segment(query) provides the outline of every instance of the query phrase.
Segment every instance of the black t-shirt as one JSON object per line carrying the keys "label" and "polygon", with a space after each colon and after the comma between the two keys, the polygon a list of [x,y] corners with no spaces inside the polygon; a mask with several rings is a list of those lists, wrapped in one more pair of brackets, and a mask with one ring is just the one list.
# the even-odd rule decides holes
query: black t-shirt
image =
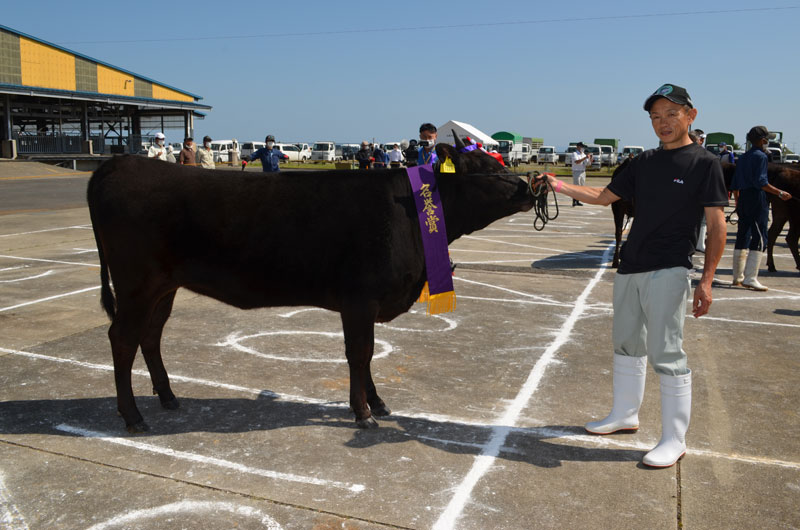
{"label": "black t-shirt", "polygon": [[608,185],[609,190],[622,198],[635,201],[636,212],[629,236],[622,248],[618,273],[627,274],[651,271],[679,266],[692,269],[691,257],[695,250],[698,236],[699,225],[705,206],[724,206],[729,203],[721,167],[718,157],[693,142],[686,146],[671,150],[659,149],[648,150],[631,161],[627,168]]}

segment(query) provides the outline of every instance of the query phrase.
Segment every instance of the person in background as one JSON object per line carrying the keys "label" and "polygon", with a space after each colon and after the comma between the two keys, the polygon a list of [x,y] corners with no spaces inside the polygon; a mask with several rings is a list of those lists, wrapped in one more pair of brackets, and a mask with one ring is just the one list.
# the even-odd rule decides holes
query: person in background
{"label": "person in background", "polygon": [[727,144],[724,141],[719,144],[720,149],[719,156],[721,162],[726,162],[731,164],[735,163],[734,159],[734,155]]}
{"label": "person in background", "polygon": [[[636,214],[627,240],[622,248],[620,264],[613,285],[613,403],[610,414],[603,419],[587,423],[585,429],[592,434],[609,434],[619,431],[633,431],[639,428],[638,413],[643,400],[648,358],[660,379],[662,432],[660,442],[641,460],[645,466],[670,468],[686,451],[685,435],[689,426],[691,413],[692,376],[686,352],[682,349],[687,300],[691,300],[691,312],[696,319],[708,313],[712,300],[711,289],[715,270],[725,247],[726,229],[723,207],[729,203],[719,159],[690,139],[688,130],[698,114],[687,91],[678,85],[664,84],[648,97],[643,107],[662,146],[644,152],[634,159],[604,188],[570,185],[551,176],[547,177],[554,190],[593,204],[608,205],[622,198],[636,201]],[[708,240],[703,271],[692,296],[690,274],[698,224],[704,212],[708,222]]]}
{"label": "person in background", "polygon": [[420,126],[419,133],[420,143],[419,141],[420,148],[418,152],[417,165],[431,164],[435,163],[438,159],[435,149],[435,145],[437,138],[437,129],[432,123],[424,123]]}
{"label": "person in background", "polygon": [[407,167],[413,167],[417,165],[418,157],[418,147],[416,139],[411,139],[408,146],[404,152]]}
{"label": "person in background", "polygon": [[767,151],[769,131],[763,126],[755,126],[747,133],[747,139],[752,145],[751,149],[740,157],[731,184],[737,203],[738,222],[736,240],[733,255],[733,286],[741,286],[758,291],[766,291],[767,287],[763,286],[757,278],[764,250],[767,243],[767,230],[769,206],[765,193],[771,193],[786,201],[792,198],[791,194],[775,187],[768,182],[767,168],[768,162]]}
{"label": "person in background", "polygon": [[154,144],[151,145],[148,150],[148,158],[155,158],[163,161],[167,161],[167,150],[165,146],[165,136],[162,132],[158,132],[155,136]]}
{"label": "person in background", "polygon": [[262,172],[279,172],[280,170],[279,164],[280,160],[287,160],[289,157],[283,153],[278,149],[274,147],[275,139],[273,135],[267,135],[265,139],[266,146],[259,149],[247,157],[243,157],[243,161],[250,162],[256,159],[260,159],[262,163]]}
{"label": "person in background", "polygon": [[367,170],[370,169],[372,162],[372,151],[370,148],[370,144],[366,141],[362,141],[360,150],[356,153],[355,158],[359,164],[359,169]]}
{"label": "person in background", "polygon": [[[583,153],[586,146],[581,142],[576,143],[576,149],[572,154],[572,166],[573,184],[577,186],[584,186],[586,177],[586,167],[592,163],[592,155]],[[584,205],[579,200],[573,199],[572,203],[572,207]]]}
{"label": "person in background", "polygon": [[202,167],[208,169],[215,169],[215,166],[212,148],[212,138],[206,135],[203,139],[203,146],[198,149],[196,155],[196,163]]}
{"label": "person in background", "polygon": [[394,144],[393,148],[388,154],[388,158],[391,168],[400,168],[403,160],[403,153],[400,149],[400,147],[398,144]]}
{"label": "person in background", "polygon": [[[696,248],[697,252],[705,253],[705,244],[707,231],[707,227],[705,215],[704,214],[701,220]],[[702,147],[706,137],[705,132],[699,129],[694,129],[689,132],[690,139]]]}
{"label": "person in background", "polygon": [[380,145],[375,145],[372,155],[373,159],[373,169],[382,169],[386,168],[388,157],[386,153],[381,149]]}
{"label": "person in background", "polygon": [[183,143],[183,147],[179,155],[178,163],[182,165],[196,165],[195,161],[196,157],[194,150],[194,142],[192,137],[186,137]]}

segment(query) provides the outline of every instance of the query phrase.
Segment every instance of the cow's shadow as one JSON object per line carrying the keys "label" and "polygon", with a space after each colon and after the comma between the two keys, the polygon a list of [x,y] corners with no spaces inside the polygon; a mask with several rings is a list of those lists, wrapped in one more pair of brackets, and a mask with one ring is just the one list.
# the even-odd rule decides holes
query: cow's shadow
{"label": "cow's shadow", "polygon": [[[412,417],[395,414],[379,419],[380,428],[365,430],[356,428],[352,414],[345,403],[314,404],[280,401],[267,391],[255,399],[227,398],[179,398],[181,407],[172,412],[161,408],[157,397],[137,397],[137,403],[151,430],[145,433],[130,436],[124,429],[122,420],[116,415],[116,398],[57,399],[0,402],[0,434],[13,435],[88,436],[122,437],[143,442],[149,438],[188,433],[242,433],[274,430],[302,426],[347,429],[353,433],[345,445],[350,448],[365,448],[383,444],[397,444],[415,441],[451,453],[479,455],[495,433],[502,432],[504,427],[492,427]],[[559,467],[563,461],[605,462],[610,461],[639,461],[644,452],[639,450],[583,447],[574,444],[549,441],[571,435],[586,434],[582,428],[574,426],[547,426],[528,429],[510,428],[498,458],[521,462],[545,468]]]}
{"label": "cow's shadow", "polygon": [[610,258],[608,262],[603,262],[603,256],[607,248],[612,242],[611,240],[605,240],[589,245],[586,250],[556,254],[531,263],[531,267],[537,269],[571,270],[574,269],[597,269],[603,266],[604,263],[610,263]]}

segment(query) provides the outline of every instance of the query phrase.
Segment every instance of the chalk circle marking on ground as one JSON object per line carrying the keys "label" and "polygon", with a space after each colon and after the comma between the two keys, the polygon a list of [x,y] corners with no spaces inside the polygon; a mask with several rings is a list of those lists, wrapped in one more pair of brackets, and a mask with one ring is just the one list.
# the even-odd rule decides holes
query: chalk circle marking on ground
{"label": "chalk circle marking on ground", "polygon": [[[376,326],[385,329],[408,332],[431,333],[450,331],[458,327],[458,323],[453,319],[438,314],[429,316],[444,321],[449,327],[442,329],[427,329],[409,328],[394,326],[387,323],[376,323]],[[312,307],[296,310],[278,315],[285,318],[290,318],[304,312],[319,311],[329,311],[324,309]],[[424,311],[420,311],[412,309],[406,313],[413,315],[425,315]]]}
{"label": "chalk circle marking on ground", "polygon": [[[343,332],[332,332],[279,330],[281,331],[266,331],[245,335],[235,332],[227,336],[225,340],[214,345],[220,347],[229,347],[240,352],[272,360],[295,362],[328,363],[345,363],[346,359],[331,356],[331,351],[329,350],[314,357],[288,356],[261,352],[245,345],[241,342],[267,336],[298,335],[309,335],[343,339]],[[385,340],[375,339],[375,344],[383,348],[374,355],[372,359],[379,359],[388,356],[393,350],[392,345]]]}
{"label": "chalk circle marking on ground", "polygon": [[235,516],[258,520],[266,530],[282,530],[281,526],[273,519],[256,508],[224,502],[181,501],[149,509],[135,510],[91,526],[88,530],[107,530],[115,528],[126,528],[133,522],[138,526],[143,522],[150,519],[162,519],[166,515],[190,514],[194,515],[207,514],[219,515],[223,512]]}

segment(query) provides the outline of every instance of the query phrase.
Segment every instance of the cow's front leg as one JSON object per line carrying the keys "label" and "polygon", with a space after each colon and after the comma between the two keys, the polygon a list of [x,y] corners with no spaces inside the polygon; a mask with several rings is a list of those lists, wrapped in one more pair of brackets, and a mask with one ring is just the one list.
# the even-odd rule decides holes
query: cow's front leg
{"label": "cow's front leg", "polygon": [[[356,422],[359,428],[373,428],[378,427],[377,421],[372,417],[368,403],[368,390],[371,383],[369,368],[374,348],[374,325],[377,308],[376,304],[367,302],[347,304],[341,312],[345,341],[346,355],[350,373],[350,405],[355,414]],[[374,383],[371,390],[374,394]]]}

